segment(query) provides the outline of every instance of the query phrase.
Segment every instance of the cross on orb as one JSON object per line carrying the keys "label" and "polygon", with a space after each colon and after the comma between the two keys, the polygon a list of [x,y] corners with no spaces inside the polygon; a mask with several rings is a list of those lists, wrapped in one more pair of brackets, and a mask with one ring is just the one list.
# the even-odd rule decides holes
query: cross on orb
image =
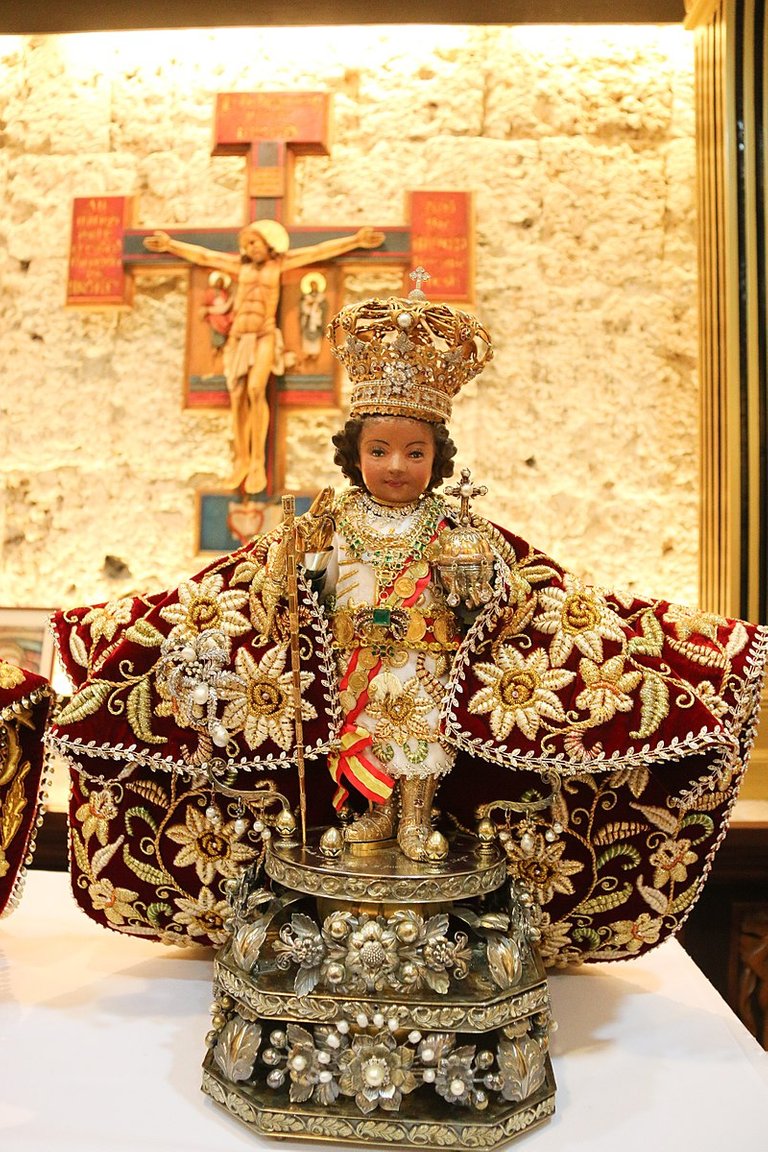
{"label": "cross on orb", "polygon": [[470,502],[474,497],[487,495],[487,487],[483,485],[476,486],[472,483],[470,470],[466,468],[461,470],[459,483],[451,487],[443,489],[446,495],[460,498],[459,523],[464,524],[470,524]]}

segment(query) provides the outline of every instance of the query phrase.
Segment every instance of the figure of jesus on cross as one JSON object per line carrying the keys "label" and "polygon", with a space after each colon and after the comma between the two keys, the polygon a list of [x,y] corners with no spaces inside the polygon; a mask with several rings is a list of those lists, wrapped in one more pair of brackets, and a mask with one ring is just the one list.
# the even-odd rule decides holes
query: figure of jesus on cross
{"label": "figure of jesus on cross", "polygon": [[246,493],[259,493],[266,487],[265,450],[269,421],[269,409],[266,392],[275,354],[277,313],[282,275],[285,271],[329,260],[358,248],[377,248],[384,240],[384,234],[372,228],[362,228],[352,235],[289,251],[289,234],[280,222],[261,219],[246,225],[239,233],[239,254],[225,253],[174,239],[165,232],[157,231],[144,239],[145,248],[153,252],[167,252],[199,266],[215,269],[227,274],[237,283],[232,309],[232,324],[224,351],[224,368],[232,414],[234,466],[228,485],[234,489],[243,484]]}

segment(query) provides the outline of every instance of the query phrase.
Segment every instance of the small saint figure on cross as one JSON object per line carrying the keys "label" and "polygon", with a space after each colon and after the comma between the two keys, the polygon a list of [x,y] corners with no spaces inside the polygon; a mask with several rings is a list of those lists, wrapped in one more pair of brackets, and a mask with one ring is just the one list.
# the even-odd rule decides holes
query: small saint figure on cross
{"label": "small saint figure on cross", "polygon": [[156,231],[144,240],[145,247],[152,252],[167,252],[198,266],[215,269],[231,277],[237,283],[231,309],[232,321],[224,350],[224,370],[231,404],[234,460],[232,473],[227,482],[233,489],[243,485],[247,494],[259,493],[266,487],[265,450],[269,419],[266,391],[275,356],[277,313],[282,274],[289,270],[329,260],[358,248],[371,249],[382,245],[384,233],[367,226],[348,236],[289,251],[289,236],[282,224],[273,220],[255,220],[239,232],[239,253],[225,253],[175,239],[163,231]]}

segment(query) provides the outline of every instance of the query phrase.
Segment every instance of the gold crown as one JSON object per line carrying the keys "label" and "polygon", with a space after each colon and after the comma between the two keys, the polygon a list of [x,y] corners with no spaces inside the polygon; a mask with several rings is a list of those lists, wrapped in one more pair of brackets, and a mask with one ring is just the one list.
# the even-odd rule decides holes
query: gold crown
{"label": "gold crown", "polygon": [[450,418],[452,398],[462,386],[481,372],[493,355],[490,337],[476,317],[444,304],[430,304],[421,288],[421,282],[430,277],[421,267],[410,274],[417,284],[407,298],[391,297],[385,300],[375,298],[344,307],[329,324],[327,333],[334,354],[344,366],[353,385],[350,413],[353,417],[375,414],[406,416],[435,423],[445,422]]}

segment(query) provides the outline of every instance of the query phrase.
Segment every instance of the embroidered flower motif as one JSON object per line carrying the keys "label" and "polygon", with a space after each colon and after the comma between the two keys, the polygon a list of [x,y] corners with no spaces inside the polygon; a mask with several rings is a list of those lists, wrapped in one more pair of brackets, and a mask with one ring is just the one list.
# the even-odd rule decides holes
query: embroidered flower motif
{"label": "embroidered flower motif", "polygon": [[342,1053],[339,1060],[340,1075],[339,1087],[342,1094],[355,1097],[355,1102],[360,1111],[367,1115],[378,1107],[390,1111],[399,1111],[403,1095],[411,1092],[418,1086],[415,1077],[411,1070],[415,1051],[405,1046],[399,1047],[391,1034],[383,1032],[374,1037],[364,1034],[355,1037],[351,1047]]}
{"label": "embroidered flower motif", "polygon": [[[280,747],[288,751],[294,741],[293,680],[291,670],[285,670],[289,647],[287,643],[270,648],[259,663],[244,647],[240,649],[236,658],[236,674],[227,677],[218,694],[228,702],[221,721],[230,732],[243,732],[245,741],[251,749],[256,749],[269,738]],[[303,695],[314,680],[313,673],[301,672],[301,713],[303,720],[314,719],[317,714],[315,708]]]}
{"label": "embroidered flower motif", "polygon": [[590,711],[592,723],[597,724],[607,722],[618,712],[630,712],[635,704],[630,693],[643,681],[642,673],[636,670],[624,672],[624,657],[619,655],[611,658],[601,665],[587,659],[580,661],[579,672],[586,686],[576,699],[576,707]]}
{"label": "embroidered flower motif", "polygon": [[626,636],[619,616],[610,609],[602,593],[598,589],[588,587],[568,573],[564,578],[565,588],[547,587],[539,592],[540,603],[545,610],[533,619],[533,628],[553,637],[549,647],[552,666],[559,667],[565,663],[575,647],[581,654],[596,662],[603,660],[603,638],[622,643]]}
{"label": "embroidered flower motif", "polygon": [[25,678],[25,674],[23,670],[15,665],[2,661],[0,664],[0,688],[8,690],[12,689],[23,683]]}
{"label": "embroidered flower motif", "polygon": [[664,923],[660,918],[652,917],[648,912],[642,912],[635,921],[626,920],[617,922],[612,925],[612,933],[611,944],[617,947],[624,948],[631,953],[636,953],[645,947],[655,944],[658,940]]}
{"label": "embroidered flower motif", "polygon": [[414,677],[399,686],[397,691],[375,691],[375,679],[372,686],[374,690],[366,706],[366,711],[378,721],[375,732],[376,739],[380,741],[389,739],[404,746],[410,739],[419,740],[429,740],[435,737],[434,729],[424,720],[434,707],[432,701],[421,692],[418,678]]}
{"label": "embroidered flower motif", "polygon": [[567,845],[562,841],[548,843],[542,834],[538,833],[533,836],[534,844],[524,849],[522,844],[510,840],[505,847],[509,863],[510,874],[518,878],[533,892],[536,901],[540,906],[552,901],[555,892],[571,896],[575,891],[569,877],[583,870],[583,864],[577,861],[561,859]]}
{"label": "embroidered flower motif", "polygon": [[226,900],[219,900],[210,888],[203,886],[196,900],[190,897],[177,898],[174,902],[179,910],[173,917],[173,923],[185,926],[188,937],[207,936],[216,946],[225,943],[229,935],[224,923],[231,913]]}
{"label": "embroidered flower motif", "polygon": [[167,835],[175,843],[183,845],[173,861],[175,866],[182,867],[194,865],[199,879],[205,885],[210,885],[217,873],[226,878],[237,878],[243,865],[253,860],[258,853],[239,840],[235,827],[236,821],[211,821],[205,813],[196,807],[188,807],[185,825],[174,825],[168,828]]}
{"label": "embroidered flower motif", "polygon": [[394,931],[381,920],[361,917],[359,925],[349,936],[345,961],[348,972],[354,977],[358,977],[368,990],[381,990],[390,982],[399,964],[398,942]]}
{"label": "embroidered flower motif", "polygon": [[686,641],[693,636],[705,637],[711,640],[717,640],[718,628],[728,623],[725,619],[715,614],[681,605],[669,605],[664,615],[664,620],[674,624],[679,638]]}
{"label": "embroidered flower motif", "polygon": [[500,740],[505,739],[516,725],[530,739],[535,739],[542,717],[562,721],[566,719],[564,708],[556,692],[568,685],[576,677],[574,672],[550,668],[546,651],[535,651],[527,656],[510,646],[503,646],[497,651],[497,664],[479,664],[475,670],[478,677],[486,686],[478,691],[470,700],[469,711],[474,714],[490,713],[491,728],[495,737]]}
{"label": "embroidered flower motif", "polygon": [[691,850],[691,841],[684,839],[676,840],[667,838],[649,858],[650,862],[655,868],[653,885],[657,888],[668,882],[685,882],[688,874],[687,868],[698,860],[698,854]]}
{"label": "embroidered flower motif", "polygon": [[136,917],[134,902],[138,897],[138,892],[115,886],[108,880],[103,878],[95,881],[89,885],[88,891],[94,910],[103,911],[110,924],[118,926],[124,924],[129,917]]}
{"label": "embroidered flower motif", "polygon": [[86,802],[75,811],[75,820],[81,823],[83,838],[87,842],[94,833],[101,846],[107,845],[109,826],[109,822],[118,815],[118,809],[111,791],[107,788],[91,793]]}
{"label": "embroidered flower motif", "polygon": [[248,594],[245,590],[233,589],[223,591],[223,576],[209,573],[198,582],[190,580],[181,584],[178,591],[178,603],[164,606],[160,611],[160,615],[173,626],[169,636],[175,638],[181,637],[190,638],[201,632],[219,630],[231,637],[243,634],[251,628],[248,620],[239,610],[248,602]]}
{"label": "embroidered flower motif", "polygon": [[92,639],[95,642],[102,638],[108,641],[112,640],[119,626],[130,622],[134,603],[133,598],[125,598],[109,602],[104,605],[91,608],[83,618],[83,625],[89,625]]}

